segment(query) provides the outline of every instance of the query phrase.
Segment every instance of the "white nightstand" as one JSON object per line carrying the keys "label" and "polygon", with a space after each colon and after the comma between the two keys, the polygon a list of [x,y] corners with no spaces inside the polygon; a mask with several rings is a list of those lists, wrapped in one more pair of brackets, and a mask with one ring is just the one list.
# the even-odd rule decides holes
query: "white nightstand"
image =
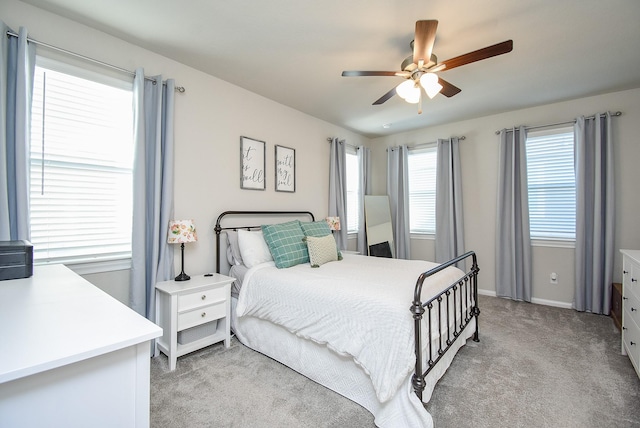
{"label": "white nightstand", "polygon": [[230,347],[230,287],[235,278],[219,274],[208,276],[200,275],[192,276],[190,280],[180,282],[172,280],[156,283],[156,305],[157,323],[163,330],[163,334],[156,342],[156,356],[158,350],[168,356],[170,370],[175,370],[177,357],[181,356],[210,345],[224,340],[226,348]]}

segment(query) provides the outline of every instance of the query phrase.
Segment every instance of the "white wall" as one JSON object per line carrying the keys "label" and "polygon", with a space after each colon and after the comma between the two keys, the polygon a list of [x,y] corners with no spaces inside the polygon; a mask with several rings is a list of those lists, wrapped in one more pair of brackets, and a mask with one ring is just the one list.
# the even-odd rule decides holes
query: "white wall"
{"label": "white wall", "polygon": [[[191,218],[195,220],[199,241],[185,246],[185,270],[189,275],[215,271],[215,242],[213,229],[217,215],[226,210],[265,209],[298,209],[311,210],[319,219],[327,216],[328,198],[328,166],[329,150],[328,137],[340,137],[355,145],[363,144],[369,139],[299,112],[159,55],[103,33],[15,0],[1,0],[0,5],[0,18],[16,32],[23,25],[34,39],[130,70],[143,66],[147,75],[162,74],[164,78],[175,78],[177,86],[185,86],[185,94],[176,94],[175,113],[175,218]],[[240,190],[239,142],[241,134],[266,142],[267,191]],[[294,148],[296,152],[296,193],[274,192],[274,148],[276,144]],[[128,289],[127,272],[86,275],[88,279],[120,300],[126,300]],[[176,245],[175,256],[176,273],[180,271],[180,253]]]}
{"label": "white wall", "polygon": [[[477,251],[481,270],[480,288],[495,291],[494,247],[498,141],[495,130],[520,124],[533,125],[553,123],[608,110],[621,110],[624,115],[613,119],[617,161],[616,248],[640,248],[640,226],[636,220],[640,204],[634,188],[640,183],[640,144],[640,89],[559,103],[448,124],[371,140],[276,103],[137,46],[15,0],[1,0],[0,18],[12,28],[27,27],[32,38],[130,70],[143,66],[147,74],[176,78],[177,85],[186,87],[186,93],[176,95],[175,134],[176,145],[175,218],[194,218],[198,229],[199,242],[185,246],[185,271],[191,275],[215,270],[215,242],[212,229],[218,214],[228,209],[308,209],[320,217],[326,216],[328,193],[328,137],[337,136],[355,145],[366,144],[372,148],[374,193],[386,194],[386,147],[401,144],[418,144],[453,135],[466,135],[461,145],[466,247]],[[573,294],[573,250],[535,247],[533,252],[534,266],[534,298],[569,303]],[[267,190],[263,192],[239,189],[239,139],[241,135],[267,141]],[[273,186],[273,152],[275,143],[296,149],[297,185],[295,194],[275,192]],[[88,279],[124,302],[128,293],[127,272],[87,275]],[[413,239],[412,252],[415,257],[433,259],[433,241]],[[548,276],[553,270],[559,274],[558,286],[550,286]],[[616,280],[620,280],[621,258],[616,256]],[[179,250],[175,249],[176,269],[179,272]],[[355,248],[355,241],[350,239],[349,248]]]}
{"label": "white wall", "polygon": [[[623,116],[613,118],[613,132],[615,140],[616,227],[615,248],[640,248],[640,224],[637,214],[640,210],[640,200],[637,189],[640,184],[640,89],[635,89],[488,116],[375,139],[371,141],[374,194],[386,193],[386,147],[404,144],[415,145],[453,136],[467,136],[460,146],[462,168],[464,221],[466,249],[476,251],[480,268],[479,283],[481,289],[495,293],[495,259],[496,201],[499,139],[494,131],[523,124],[530,126],[550,124],[571,120],[580,115],[588,116],[598,112],[622,110]],[[573,301],[574,279],[574,249],[533,247],[533,297],[541,301],[549,301],[569,305]],[[414,239],[411,246],[413,258],[433,256],[433,240]],[[619,253],[617,253],[614,281],[620,282],[622,265]],[[552,285],[548,282],[551,271],[558,273],[558,285]],[[428,103],[423,114],[428,114]]]}

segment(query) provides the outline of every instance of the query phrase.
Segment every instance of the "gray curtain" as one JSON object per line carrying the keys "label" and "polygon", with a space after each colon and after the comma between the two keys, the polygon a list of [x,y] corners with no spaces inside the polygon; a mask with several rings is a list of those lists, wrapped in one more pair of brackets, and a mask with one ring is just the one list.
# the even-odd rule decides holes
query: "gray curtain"
{"label": "gray curtain", "polygon": [[608,315],[610,311],[610,289],[613,277],[614,258],[614,165],[611,120],[610,113],[595,115],[594,119],[577,118],[575,127],[576,208],[576,240],[575,244],[576,262],[575,270],[576,280],[574,300],[574,306],[576,310]]}
{"label": "gray curtain", "polygon": [[134,130],[135,136],[132,245],[132,266],[131,273],[130,306],[139,313],[155,322],[155,283],[173,278],[173,250],[167,242],[168,223],[173,215],[174,141],[174,99],[175,83],[171,78],[164,86],[160,75],[146,81],[143,69],[137,69],[134,81]]}
{"label": "gray curtain", "polygon": [[347,195],[346,180],[346,147],[343,141],[339,141],[337,137],[331,141],[330,148],[330,161],[329,184],[329,216],[335,216],[339,217],[342,225],[341,230],[336,231],[334,235],[339,249],[346,250],[347,246],[347,239],[348,235],[346,213],[346,199]]}
{"label": "gray curtain", "polygon": [[389,148],[387,152],[387,193],[389,197],[394,234],[394,241],[395,245],[394,254],[396,258],[405,259],[410,259],[410,229],[409,206],[408,167],[408,150],[406,146],[400,146],[395,148]]}
{"label": "gray curtain", "polygon": [[35,46],[27,41],[27,29],[20,27],[19,37],[9,37],[5,34],[11,30],[0,20],[1,41],[0,46],[0,215],[0,240],[30,240],[29,187],[29,171],[30,123],[33,81],[35,66]]}
{"label": "gray curtain", "polygon": [[501,297],[508,297],[515,300],[531,301],[531,290],[532,274],[527,181],[526,168],[526,132],[524,126],[517,129],[508,130],[504,129],[500,132],[499,167],[497,205],[496,244],[496,294]]}
{"label": "gray curtain", "polygon": [[360,181],[359,190],[360,192],[358,196],[359,200],[359,221],[357,243],[357,249],[360,254],[367,255],[367,245],[365,221],[364,195],[371,195],[371,158],[370,149],[363,146],[359,146],[357,151],[358,155],[359,175]]}
{"label": "gray curtain", "polygon": [[452,138],[448,140],[438,139],[437,144],[436,207],[435,258],[437,262],[442,263],[452,259],[464,253],[464,240],[461,173],[458,138]]}

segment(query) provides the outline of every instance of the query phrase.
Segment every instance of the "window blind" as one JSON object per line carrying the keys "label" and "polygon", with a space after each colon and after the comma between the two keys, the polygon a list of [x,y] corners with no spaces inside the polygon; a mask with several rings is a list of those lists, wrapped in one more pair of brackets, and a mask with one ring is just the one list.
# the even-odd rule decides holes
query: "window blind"
{"label": "window blind", "polygon": [[435,234],[435,211],[436,187],[437,148],[432,147],[410,150],[408,154],[408,171],[410,221],[410,233]]}
{"label": "window blind", "polygon": [[359,225],[360,203],[359,194],[360,172],[358,162],[358,157],[355,148],[347,147],[346,160],[347,190],[347,203],[346,212],[348,233],[358,233]]}
{"label": "window blind", "polygon": [[34,259],[41,261],[94,261],[131,257],[133,134],[132,90],[103,83],[37,66],[35,71],[32,113],[30,166],[31,237],[34,248]]}
{"label": "window blind", "polygon": [[574,162],[574,136],[572,127],[566,127],[561,129],[533,132],[528,133],[526,144],[527,173],[529,200],[530,227],[531,239],[552,239],[571,240],[575,239],[576,198]]}

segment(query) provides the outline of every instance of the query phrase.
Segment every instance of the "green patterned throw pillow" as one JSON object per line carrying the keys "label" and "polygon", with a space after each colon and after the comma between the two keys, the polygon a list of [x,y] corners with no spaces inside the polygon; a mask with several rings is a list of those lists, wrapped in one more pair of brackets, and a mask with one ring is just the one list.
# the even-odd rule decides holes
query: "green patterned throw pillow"
{"label": "green patterned throw pillow", "polygon": [[300,222],[300,224],[305,235],[306,236],[321,237],[332,234],[330,228],[326,221],[317,221],[315,222]]}
{"label": "green patterned throw pillow", "polygon": [[298,220],[272,225],[262,225],[261,228],[263,232],[264,238],[268,246],[277,268],[285,268],[294,266],[298,264],[309,262],[309,256],[307,246],[302,240],[305,236]]}
{"label": "green patterned throw pillow", "polygon": [[[328,235],[332,235],[332,233],[328,223],[325,221],[317,221],[315,222],[299,222],[302,228],[304,233],[306,237],[323,237]],[[337,249],[338,256],[338,260],[342,260],[342,253]]]}

